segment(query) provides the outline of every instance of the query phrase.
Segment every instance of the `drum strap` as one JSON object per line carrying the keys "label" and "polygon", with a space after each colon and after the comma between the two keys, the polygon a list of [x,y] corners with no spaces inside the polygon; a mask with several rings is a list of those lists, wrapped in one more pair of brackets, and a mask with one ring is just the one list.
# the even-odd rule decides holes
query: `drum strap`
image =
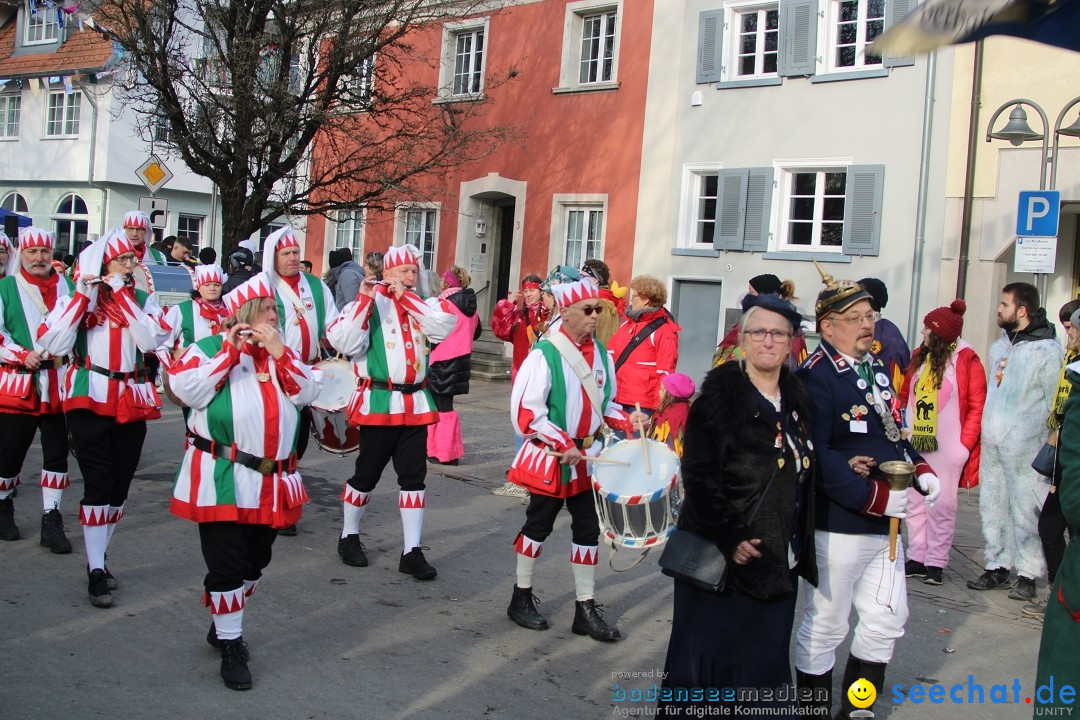
{"label": "drum strap", "polygon": [[569,338],[562,333],[553,333],[548,340],[569,364],[581,383],[594,409],[601,419],[601,428],[606,424],[604,417],[604,406],[601,392],[597,384],[593,371],[581,353]]}
{"label": "drum strap", "polygon": [[20,273],[15,273],[16,282],[20,288],[29,298],[43,316],[49,315],[49,310],[45,303],[41,293],[41,290],[31,285]]}

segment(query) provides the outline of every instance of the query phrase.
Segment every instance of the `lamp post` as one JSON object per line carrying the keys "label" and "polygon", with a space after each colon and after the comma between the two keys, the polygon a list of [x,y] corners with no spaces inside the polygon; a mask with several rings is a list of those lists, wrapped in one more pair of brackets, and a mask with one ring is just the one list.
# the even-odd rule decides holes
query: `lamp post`
{"label": "lamp post", "polygon": [[[1056,185],[1060,135],[1080,137],[1080,117],[1066,128],[1061,126],[1070,110],[1080,104],[1080,96],[1068,103],[1060,112],[1052,128],[1046,114],[1040,105],[1030,100],[1022,98],[1013,99],[1003,104],[993,113],[987,126],[986,142],[993,140],[1006,140],[1017,147],[1025,142],[1034,140],[1042,142],[1040,162],[1039,190],[1054,190]],[[1022,109],[1025,105],[1036,111],[1042,122],[1042,132],[1037,132],[1031,128],[1027,121],[1027,113]],[[1009,106],[1013,107],[1007,123],[1000,131],[992,131],[996,120]],[[1047,280],[1045,274],[1037,274],[1036,279],[1041,297],[1045,300]],[[1048,165],[1050,169],[1048,186],[1047,169]],[[1052,148],[1050,139],[1053,135]]]}

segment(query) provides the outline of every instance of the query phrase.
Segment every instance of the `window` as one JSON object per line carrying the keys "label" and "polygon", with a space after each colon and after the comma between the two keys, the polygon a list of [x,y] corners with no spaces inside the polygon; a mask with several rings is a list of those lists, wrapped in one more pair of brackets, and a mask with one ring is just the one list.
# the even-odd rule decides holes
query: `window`
{"label": "window", "polygon": [[347,248],[351,250],[353,259],[356,260],[362,257],[363,241],[363,226],[364,221],[363,210],[358,208],[354,210],[343,210],[337,212],[335,223],[334,249]]}
{"label": "window", "polygon": [[79,135],[79,113],[81,101],[81,92],[51,92],[48,97],[45,135],[53,137],[70,137]]}
{"label": "window", "polygon": [[564,29],[563,54],[560,75],[560,86],[554,90],[564,92],[614,89],[617,85],[617,74],[622,0],[615,2],[608,0],[581,0],[567,5]]}
{"label": "window", "polygon": [[695,165],[684,168],[683,187],[684,200],[681,215],[679,242],[679,247],[709,249],[714,247],[716,227],[719,178],[719,165]]}
{"label": "window", "polygon": [[88,227],[88,216],[87,207],[84,201],[79,195],[72,193],[63,197],[57,207],[56,211],[52,217],[55,224],[55,249],[66,253],[77,254],[83,247],[87,239]]}
{"label": "window", "polygon": [[23,37],[23,44],[28,45],[41,44],[55,42],[59,36],[59,30],[57,14],[58,8],[51,4],[39,3],[34,0],[28,0],[25,7],[24,15],[26,19]]}
{"label": "window", "polygon": [[443,56],[440,85],[443,89],[444,99],[470,99],[480,97],[484,89],[484,76],[488,19],[484,18],[479,21],[475,20],[458,23],[451,23],[444,27],[443,44]]}
{"label": "window", "polygon": [[581,267],[585,260],[602,257],[603,210],[598,207],[568,207],[566,211],[563,261],[565,265],[576,268]]}
{"label": "window", "polygon": [[153,137],[154,142],[167,143],[171,143],[171,128],[168,118],[164,115],[160,114],[156,114],[154,118]]}
{"label": "window", "polygon": [[826,41],[827,53],[827,70],[836,70],[875,67],[881,67],[882,57],[866,53],[866,46],[883,33],[885,22],[885,0],[830,0],[827,19],[829,24]]}
{"label": "window", "polygon": [[202,229],[205,218],[202,216],[179,213],[178,215],[176,235],[181,236],[185,236],[191,241],[192,245],[193,253],[197,253],[201,243]]}
{"label": "window", "polygon": [[261,249],[264,245],[267,238],[276,231],[284,227],[284,224],[278,223],[269,223],[261,228],[260,233],[259,248]]}
{"label": "window", "polygon": [[436,250],[435,241],[437,214],[437,210],[413,208],[405,211],[404,234],[404,244],[410,244],[420,249],[424,267],[428,269],[434,269],[436,260]]}
{"label": "window", "polygon": [[779,30],[779,7],[773,6],[747,10],[733,13],[736,37],[736,41],[733,45],[734,54],[732,65],[734,78],[745,78],[777,75],[778,64]]}
{"label": "window", "polygon": [[376,55],[372,55],[363,59],[358,69],[345,80],[345,85],[343,89],[343,101],[352,109],[364,109],[370,107],[374,92]]}
{"label": "window", "polygon": [[0,138],[16,138],[19,134],[19,127],[21,111],[21,95],[4,95],[0,97]]}
{"label": "window", "polygon": [[803,170],[788,173],[788,194],[785,223],[784,245],[792,249],[839,250],[842,246],[846,188],[846,171],[842,168],[835,169]]}
{"label": "window", "polygon": [[11,212],[22,214],[28,214],[28,206],[27,202],[23,196],[15,191],[6,195],[1,203],[0,201],[0,207]]}

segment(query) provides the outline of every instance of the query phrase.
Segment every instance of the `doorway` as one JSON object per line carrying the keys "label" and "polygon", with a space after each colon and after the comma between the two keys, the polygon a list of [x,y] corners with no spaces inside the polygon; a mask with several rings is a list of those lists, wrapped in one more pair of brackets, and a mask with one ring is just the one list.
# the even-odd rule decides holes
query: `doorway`
{"label": "doorway", "polygon": [[709,369],[719,340],[723,315],[721,299],[722,281],[710,280],[673,279],[672,296],[672,312],[682,329],[679,335],[679,356],[677,370],[691,376],[699,386]]}

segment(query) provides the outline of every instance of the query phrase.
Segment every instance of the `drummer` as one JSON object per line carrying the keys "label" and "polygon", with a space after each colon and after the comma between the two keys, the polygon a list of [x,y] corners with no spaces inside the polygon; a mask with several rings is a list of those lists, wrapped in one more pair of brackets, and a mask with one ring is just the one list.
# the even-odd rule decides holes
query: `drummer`
{"label": "drummer", "polygon": [[[593,338],[600,307],[598,289],[593,283],[575,281],[551,285],[550,290],[562,311],[560,328],[538,343],[524,361],[513,384],[510,415],[516,432],[527,439],[512,464],[508,479],[527,488],[531,494],[525,522],[514,542],[517,560],[517,579],[507,614],[517,624],[531,630],[547,630],[550,624],[537,610],[531,582],[535,563],[564,503],[571,515],[572,545],[570,558],[576,586],[575,616],[571,632],[602,641],[620,640],[620,631],[605,622],[594,596],[594,580],[598,556],[599,524],[590,488],[585,457],[600,453],[600,432],[605,424],[623,431],[646,419],[639,411],[628,415],[612,399],[616,392],[613,362],[605,347]],[[574,366],[591,368],[579,378]]]}
{"label": "drummer", "polygon": [[[301,248],[297,238],[290,227],[286,226],[268,236],[263,247],[263,270],[268,276],[275,293],[277,304],[277,317],[285,344],[297,353],[303,362],[312,364],[319,360],[321,347],[327,345],[326,328],[337,314],[333,293],[323,281],[313,274],[301,272]],[[309,408],[305,407],[300,410],[300,423],[298,431],[297,460],[303,459],[311,432],[311,416]],[[295,536],[297,531],[294,525],[280,531],[282,536]]]}

